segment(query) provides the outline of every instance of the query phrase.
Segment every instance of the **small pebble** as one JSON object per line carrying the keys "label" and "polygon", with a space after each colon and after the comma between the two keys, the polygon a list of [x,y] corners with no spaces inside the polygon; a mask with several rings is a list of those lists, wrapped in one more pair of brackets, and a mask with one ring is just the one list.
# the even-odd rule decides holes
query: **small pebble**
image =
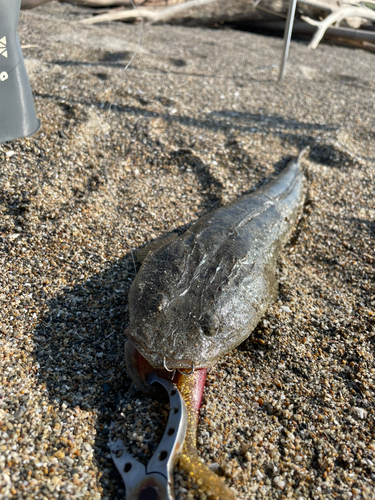
{"label": "small pebble", "polygon": [[278,476],[276,476],[273,480],[273,482],[277,488],[283,489],[285,486],[285,481],[283,480]]}
{"label": "small pebble", "polygon": [[356,416],[361,419],[364,419],[366,417],[367,413],[367,411],[365,409],[357,407],[355,407],[352,409],[352,413]]}
{"label": "small pebble", "polygon": [[292,312],[290,308],[287,306],[280,306],[280,308],[283,312],[287,313],[291,313]]}
{"label": "small pebble", "polygon": [[26,408],[23,406],[21,406],[19,410],[15,413],[13,417],[15,418],[13,419],[18,419],[22,418],[22,417],[26,411]]}

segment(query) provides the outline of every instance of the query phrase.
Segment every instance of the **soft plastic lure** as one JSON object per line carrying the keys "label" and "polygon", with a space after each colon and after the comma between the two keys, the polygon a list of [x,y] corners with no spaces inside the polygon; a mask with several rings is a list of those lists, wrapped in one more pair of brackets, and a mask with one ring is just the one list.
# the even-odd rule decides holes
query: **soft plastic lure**
{"label": "soft plastic lure", "polygon": [[179,374],[177,386],[186,405],[188,418],[187,431],[182,451],[179,458],[180,466],[188,473],[195,483],[197,483],[201,489],[207,492],[208,496],[212,496],[220,500],[237,500],[234,492],[226,486],[224,482],[212,471],[207,466],[198,456],[196,445],[198,421],[207,369],[195,370],[192,374],[187,375]]}

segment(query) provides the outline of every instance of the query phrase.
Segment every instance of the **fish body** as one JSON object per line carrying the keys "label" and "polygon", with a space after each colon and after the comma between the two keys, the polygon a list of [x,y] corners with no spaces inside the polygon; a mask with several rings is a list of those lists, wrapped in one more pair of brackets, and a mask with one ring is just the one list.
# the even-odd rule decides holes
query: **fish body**
{"label": "fish body", "polygon": [[182,235],[149,252],[132,284],[129,294],[130,323],[126,333],[142,356],[155,368],[166,366],[171,369],[180,368],[207,368],[213,365],[220,357],[245,340],[256,326],[277,293],[276,264],[279,253],[290,235],[301,209],[304,197],[304,177],[297,159],[290,162],[281,173],[258,190],[243,196],[228,205],[216,209],[203,216]]}

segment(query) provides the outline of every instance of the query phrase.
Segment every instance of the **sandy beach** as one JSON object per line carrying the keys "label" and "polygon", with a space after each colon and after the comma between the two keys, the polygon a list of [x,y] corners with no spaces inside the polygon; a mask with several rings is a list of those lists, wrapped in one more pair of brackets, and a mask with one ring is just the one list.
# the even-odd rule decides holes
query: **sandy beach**
{"label": "sandy beach", "polygon": [[[258,187],[307,145],[311,148],[302,163],[306,176],[307,191],[303,214],[278,263],[279,297],[247,341],[221,359],[208,375],[198,432],[198,454],[236,491],[238,499],[375,499],[375,359],[375,185],[375,74],[374,53],[325,45],[312,52],[304,42],[293,42],[284,85],[276,84],[283,40],[238,31],[159,26],[114,24],[86,26],[77,23],[92,11],[66,4],[53,3],[21,13],[19,33],[42,130],[37,136],[0,145],[0,299],[0,499],[112,500],[125,498],[124,487],[110,457],[107,442],[114,427],[135,456],[146,463],[160,438],[167,415],[164,404],[143,396],[130,381],[124,365],[124,330],[128,323],[127,294],[138,268],[136,253],[146,243],[177,230],[181,232],[208,211]],[[175,500],[214,500],[177,465],[175,473]],[[137,56],[124,72],[135,51]]]}

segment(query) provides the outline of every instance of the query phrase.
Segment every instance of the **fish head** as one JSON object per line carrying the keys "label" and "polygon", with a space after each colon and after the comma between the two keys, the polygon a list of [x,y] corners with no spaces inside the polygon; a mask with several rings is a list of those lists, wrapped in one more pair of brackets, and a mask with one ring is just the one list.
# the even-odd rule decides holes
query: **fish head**
{"label": "fish head", "polygon": [[200,248],[194,237],[185,233],[179,239],[152,253],[145,259],[140,270],[132,284],[129,296],[130,323],[126,333],[140,352],[154,368],[191,368],[193,363],[196,368],[207,367],[213,364],[223,351],[222,332],[229,330],[226,321],[232,316],[225,313],[214,298],[218,288],[215,282],[219,266],[209,261],[207,249]]}

